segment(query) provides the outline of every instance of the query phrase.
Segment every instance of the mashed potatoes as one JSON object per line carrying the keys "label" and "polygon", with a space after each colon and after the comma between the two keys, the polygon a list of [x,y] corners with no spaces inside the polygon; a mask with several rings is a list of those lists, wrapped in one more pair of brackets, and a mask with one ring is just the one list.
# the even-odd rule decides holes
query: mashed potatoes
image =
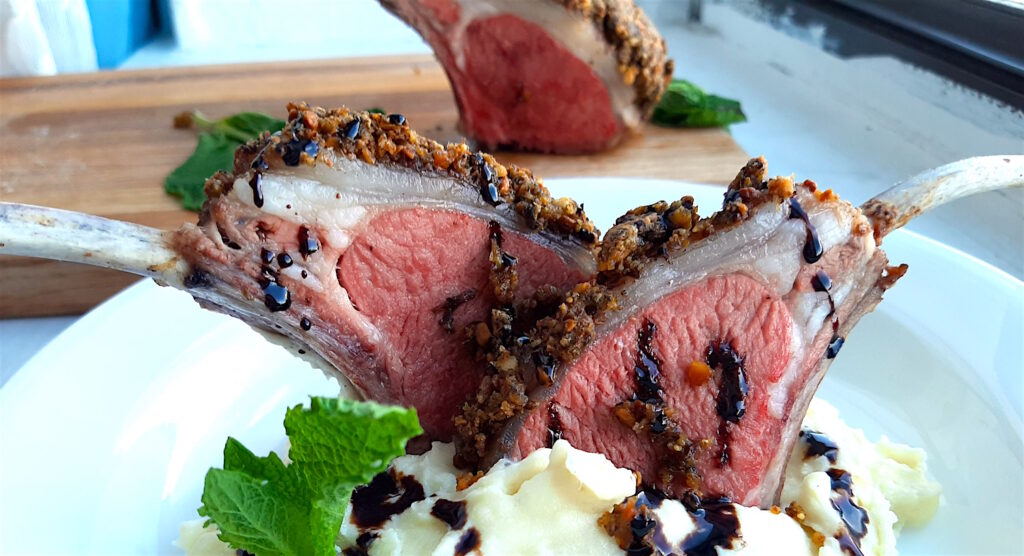
{"label": "mashed potatoes", "polygon": [[[622,550],[597,520],[638,490],[634,473],[617,467],[602,456],[575,450],[564,439],[517,462],[501,462],[468,487],[458,490],[458,472],[452,465],[453,446],[436,442],[425,455],[400,457],[391,465],[397,476],[412,476],[423,487],[424,497],[377,527],[360,529],[354,522],[350,505],[339,537],[342,547],[361,545],[370,554],[517,554],[622,554]],[[927,479],[924,451],[883,440],[871,444],[860,431],[843,424],[835,408],[820,400],[813,400],[804,423],[804,431],[789,461],[781,505],[785,512],[726,505],[726,512],[738,520],[739,528],[731,540],[716,547],[718,555],[793,554],[840,556],[842,542],[856,542],[865,555],[895,555],[896,537],[903,525],[922,525],[937,511],[941,490],[938,484]],[[677,501],[665,500],[652,507],[660,540],[678,552],[681,545],[704,534],[703,525]],[[234,553],[215,538],[216,531],[196,521],[184,524],[178,544],[190,556]]]}

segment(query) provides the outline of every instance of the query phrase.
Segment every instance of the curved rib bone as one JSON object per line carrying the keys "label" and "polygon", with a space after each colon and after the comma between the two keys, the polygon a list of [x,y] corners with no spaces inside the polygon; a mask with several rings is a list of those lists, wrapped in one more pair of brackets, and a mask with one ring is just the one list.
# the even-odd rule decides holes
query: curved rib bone
{"label": "curved rib bone", "polygon": [[182,288],[187,265],[169,245],[167,233],[150,227],[71,211],[13,203],[0,203],[0,254],[18,255],[87,264],[150,277],[160,283]]}
{"label": "curved rib bone", "polygon": [[989,156],[964,159],[922,172],[899,183],[864,203],[860,210],[873,222],[875,240],[879,244],[892,231],[905,225],[913,218],[930,209],[965,196],[988,191],[1024,186],[1024,155],[1008,156]]}

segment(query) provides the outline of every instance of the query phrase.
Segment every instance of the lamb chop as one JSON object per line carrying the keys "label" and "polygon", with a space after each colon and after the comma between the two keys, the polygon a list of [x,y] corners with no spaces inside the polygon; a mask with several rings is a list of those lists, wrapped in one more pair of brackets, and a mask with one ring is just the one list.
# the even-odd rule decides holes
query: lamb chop
{"label": "lamb chop", "polygon": [[[1024,185],[1024,156],[971,159],[943,167],[897,186],[858,209],[810,181],[795,183],[789,178],[766,179],[764,159],[751,159],[726,190],[722,211],[701,219],[691,197],[639,207],[625,214],[605,235],[598,256],[598,279],[573,291],[558,310],[512,344],[489,347],[491,360],[513,359],[515,363],[496,366],[458,418],[458,463],[486,468],[499,457],[519,458],[562,437],[581,450],[604,453],[618,466],[639,470],[646,484],[681,498],[693,493],[707,497],[726,496],[744,505],[767,506],[777,502],[787,461],[812,396],[851,328],[907,270],[906,265],[890,266],[879,245],[884,236],[924,210],[958,196],[999,186]],[[575,337],[565,331],[575,329],[582,315],[598,325],[592,334]]]}
{"label": "lamb chop", "polygon": [[[238,149],[234,172],[217,174],[207,182],[208,201],[198,224],[170,232],[64,211],[0,202],[0,253],[81,262],[137,273],[188,291],[205,307],[224,312],[287,340],[376,400],[415,406],[430,437],[449,438],[461,402],[471,399],[456,421],[463,461],[483,465],[500,455],[521,456],[556,435],[642,471],[647,480],[676,491],[692,486],[751,504],[769,504],[807,403],[844,334],[903,270],[889,270],[876,242],[914,215],[960,195],[1024,183],[1024,157],[989,157],[963,161],[926,173],[866,203],[860,212],[808,183],[764,179],[764,161],[754,160],[729,188],[723,211],[701,220],[689,199],[632,210],[607,235],[595,263],[596,231],[576,202],[552,197],[528,171],[502,165],[461,145],[442,146],[417,136],[400,117],[291,105],[286,129]],[[474,344],[489,349],[486,375],[465,347],[461,328],[472,329]],[[563,290],[562,303],[540,303],[552,288]]]}
{"label": "lamb chop", "polygon": [[672,62],[666,58],[665,44],[650,21],[631,0],[471,0],[381,0],[382,5],[414,28],[429,43],[449,77],[461,115],[461,128],[482,145],[561,153],[583,153],[607,149],[649,117],[672,76]]}
{"label": "lamb chop", "polygon": [[497,296],[491,281],[490,245],[497,229],[505,256],[498,264],[519,270],[518,290],[527,297],[541,287],[568,287],[594,274],[596,231],[579,206],[569,199],[555,199],[527,170],[499,165],[490,155],[472,152],[463,144],[444,146],[415,134],[398,113],[390,116],[289,105],[289,121],[283,133],[265,136],[237,150],[233,172],[217,174],[206,182],[208,198],[198,223],[169,232],[67,212],[6,204],[0,210],[0,253],[45,257],[94,264],[142,274],[191,293],[204,307],[240,318],[252,326],[290,338],[299,352],[321,357],[369,399],[417,407],[422,425],[432,438],[450,438],[454,414],[484,376],[464,346],[463,326],[486,317]]}

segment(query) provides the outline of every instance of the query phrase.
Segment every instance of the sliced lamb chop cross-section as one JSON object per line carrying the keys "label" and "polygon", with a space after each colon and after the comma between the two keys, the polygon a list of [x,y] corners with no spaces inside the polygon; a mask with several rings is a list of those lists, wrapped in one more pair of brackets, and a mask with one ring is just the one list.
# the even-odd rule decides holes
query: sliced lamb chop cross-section
{"label": "sliced lamb chop cross-section", "polygon": [[[534,330],[525,348],[509,347],[521,363],[515,377],[491,376],[457,419],[460,463],[487,466],[499,457],[521,457],[559,437],[584,450],[603,453],[617,465],[638,470],[646,483],[677,496],[693,491],[704,496],[727,496],[744,505],[768,505],[777,501],[785,466],[808,404],[850,328],[880,301],[882,294],[907,270],[905,266],[891,267],[875,240],[933,203],[957,194],[948,175],[940,175],[926,191],[913,188],[877,198],[864,208],[873,218],[807,180],[798,184],[787,178],[766,179],[763,159],[752,159],[727,189],[723,209],[709,218],[699,219],[692,198],[640,207],[625,215],[606,233],[598,257],[598,281],[573,293],[547,324]],[[1005,183],[1022,183],[1020,158],[989,157],[975,167],[989,168]],[[598,322],[589,343],[564,335],[581,320]],[[511,397],[524,412],[500,412],[502,399]]]}
{"label": "sliced lamb chop cross-section", "polygon": [[667,60],[664,42],[646,16],[629,0],[380,0],[383,5],[418,31],[433,49],[449,78],[460,110],[462,130],[482,144],[492,148],[499,146],[559,153],[580,153],[607,149],[650,116],[672,74],[672,63]]}
{"label": "sliced lamb chop cross-section", "polygon": [[[528,297],[541,286],[568,287],[594,274],[595,229],[573,200],[551,198],[546,188],[527,171],[499,164],[489,155],[472,152],[463,144],[444,146],[416,135],[401,117],[291,105],[286,129],[239,148],[232,173],[220,173],[206,182],[207,200],[198,224],[168,233],[92,217],[8,205],[0,216],[2,251],[102,264],[151,275],[161,281],[187,289],[203,306],[240,318],[256,328],[286,336],[300,351],[321,357],[370,399],[415,407],[426,432],[433,438],[451,438],[453,413],[481,381],[482,371],[465,345],[464,326],[487,317],[496,300],[489,270],[492,227],[500,228],[508,263],[518,267],[518,294]],[[29,235],[37,233],[51,236],[42,250]]]}

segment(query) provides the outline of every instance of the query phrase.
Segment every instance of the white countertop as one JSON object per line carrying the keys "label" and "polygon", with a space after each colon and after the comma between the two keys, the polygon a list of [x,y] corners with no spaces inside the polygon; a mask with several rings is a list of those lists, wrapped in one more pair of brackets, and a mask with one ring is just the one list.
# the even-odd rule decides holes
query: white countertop
{"label": "white countertop", "polygon": [[[702,25],[685,23],[685,2],[663,1],[641,2],[664,35],[676,65],[676,74],[716,93],[741,100],[749,121],[731,128],[736,141],[749,153],[766,155],[770,173],[795,174],[798,179],[811,178],[856,203],[917,172],[962,158],[987,154],[1024,154],[1024,115],[954,83],[891,58],[875,57],[843,60],[822,50],[813,42],[823,40],[823,30],[810,29],[800,40],[722,5],[705,5]],[[124,63],[126,68],[265,60],[430,52],[417,35],[370,0],[345,3],[347,17],[361,23],[328,40],[308,42],[298,33],[295,45],[283,44],[279,33],[272,48],[246,45],[183,49],[167,38],[153,42]],[[986,193],[939,208],[911,223],[910,228],[973,255],[1019,278],[1024,277],[1024,191]],[[70,317],[0,320],[0,385],[48,342],[77,319]]]}

